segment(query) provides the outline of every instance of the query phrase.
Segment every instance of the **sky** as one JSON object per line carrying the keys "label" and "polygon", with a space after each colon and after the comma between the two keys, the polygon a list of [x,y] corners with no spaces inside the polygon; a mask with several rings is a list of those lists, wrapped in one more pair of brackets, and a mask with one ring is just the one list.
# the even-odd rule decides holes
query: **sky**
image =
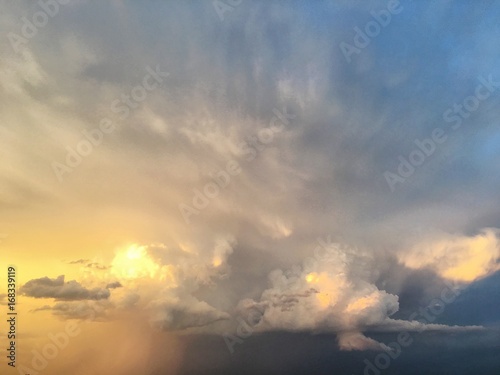
{"label": "sky", "polygon": [[[500,341],[500,204],[498,168],[500,157],[500,76],[499,1],[257,0],[123,1],[45,0],[1,2],[0,33],[0,311],[5,318],[8,311],[8,266],[16,269],[16,367],[2,354],[2,374],[186,375],[191,374],[498,374]],[[2,319],[2,347],[9,347],[7,319]]]}

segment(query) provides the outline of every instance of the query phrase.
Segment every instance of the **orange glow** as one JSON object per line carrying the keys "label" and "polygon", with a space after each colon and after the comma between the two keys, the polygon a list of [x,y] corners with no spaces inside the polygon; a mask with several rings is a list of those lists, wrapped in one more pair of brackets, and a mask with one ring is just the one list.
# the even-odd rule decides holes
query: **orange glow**
{"label": "orange glow", "polygon": [[135,279],[147,277],[151,278],[155,278],[160,270],[160,266],[150,257],[146,250],[146,246],[140,246],[133,244],[124,251],[118,252],[112,262],[112,272],[118,277],[124,279]]}
{"label": "orange glow", "polygon": [[498,241],[493,231],[488,230],[481,234],[473,237],[455,237],[449,236],[446,238],[430,242],[421,246],[414,248],[412,252],[401,257],[402,262],[408,267],[416,269],[430,266],[443,277],[449,279],[470,282],[476,279],[487,275],[499,269],[499,267],[496,261],[499,255],[498,245]]}
{"label": "orange glow", "polygon": [[215,267],[219,267],[222,263],[222,259],[218,256],[213,259],[212,264]]}
{"label": "orange glow", "polygon": [[336,303],[339,297],[340,287],[344,285],[344,281],[342,277],[338,275],[336,276],[331,275],[325,272],[320,273],[312,272],[307,274],[305,278],[306,281],[311,284],[315,284],[314,289],[318,291],[315,295],[315,297],[321,307],[325,308]]}
{"label": "orange glow", "polygon": [[469,282],[491,271],[490,269],[492,264],[496,259],[497,254],[492,254],[490,240],[486,237],[478,237],[471,241],[467,254],[467,258],[457,264],[453,267],[448,268],[443,272],[443,276],[450,279],[460,280]]}
{"label": "orange glow", "polygon": [[319,300],[321,307],[326,307],[330,305],[331,299],[330,295],[327,293],[321,292],[317,294],[317,299]]}
{"label": "orange glow", "polygon": [[313,272],[306,275],[306,281],[309,283],[318,283],[320,278],[318,274],[315,272]]}

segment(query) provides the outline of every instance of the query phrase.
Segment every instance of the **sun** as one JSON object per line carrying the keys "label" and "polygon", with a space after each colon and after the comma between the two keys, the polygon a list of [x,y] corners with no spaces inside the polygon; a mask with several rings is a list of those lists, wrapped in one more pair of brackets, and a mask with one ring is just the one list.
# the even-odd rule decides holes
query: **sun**
{"label": "sun", "polygon": [[129,280],[143,278],[155,278],[160,270],[160,266],[154,261],[148,253],[146,246],[140,246],[136,244],[133,244],[125,249],[118,252],[112,262],[112,271],[118,278]]}

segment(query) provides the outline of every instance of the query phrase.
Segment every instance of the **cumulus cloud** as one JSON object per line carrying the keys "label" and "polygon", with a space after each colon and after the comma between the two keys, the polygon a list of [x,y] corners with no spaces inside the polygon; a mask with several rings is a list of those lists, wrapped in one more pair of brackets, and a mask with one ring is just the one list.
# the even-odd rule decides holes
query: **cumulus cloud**
{"label": "cumulus cloud", "polygon": [[349,331],[350,333],[342,336],[341,345],[347,347],[361,347],[361,341],[366,345],[372,342],[366,338],[362,339],[362,335],[359,331],[383,322],[398,310],[398,297],[377,288],[373,283],[364,279],[363,274],[357,274],[351,265],[364,261],[363,257],[353,252],[346,252],[339,248],[335,251],[329,252],[319,261],[305,265],[303,269],[296,275],[285,275],[282,270],[274,270],[269,276],[270,288],[264,291],[258,301],[246,301],[247,308],[264,308],[262,318],[256,328],[261,330],[324,331],[338,332]]}
{"label": "cumulus cloud", "polygon": [[54,279],[46,277],[30,280],[19,289],[21,293],[27,296],[37,298],[53,298],[57,300],[65,300],[69,301],[74,300],[99,300],[109,298],[110,294],[109,290],[105,288],[99,288],[87,289],[75,280],[65,282],[65,275],[61,275]]}
{"label": "cumulus cloud", "polygon": [[[229,314],[193,296],[203,287],[213,288],[218,280],[225,279],[230,271],[228,260],[236,243],[233,236],[225,235],[215,235],[212,242],[199,247],[183,244],[183,250],[169,247],[160,243],[147,245],[131,244],[118,248],[109,266],[103,265],[107,272],[87,275],[86,280],[89,284],[105,284],[105,288],[86,288],[76,281],[65,282],[64,275],[53,279],[46,277],[29,281],[20,289],[23,294],[37,298],[52,298],[63,301],[52,306],[46,305],[33,311],[50,311],[53,315],[66,319],[84,319],[93,311],[99,318],[112,319],[119,319],[129,312],[136,313],[147,311],[149,318],[154,326],[163,330],[182,330],[193,327],[203,328],[219,321],[229,319]],[[88,259],[79,259],[72,263],[88,265]]]}
{"label": "cumulus cloud", "polygon": [[[160,244],[139,247],[142,251],[139,257],[133,256],[135,262],[132,268],[141,275],[141,268],[152,270],[146,278],[140,277],[133,280],[133,285],[143,285],[149,288],[154,285],[157,291],[153,293],[142,293],[138,289],[137,296],[142,295],[144,306],[149,312],[152,325],[163,330],[181,330],[193,327],[204,327],[221,320],[227,320],[230,316],[225,312],[194,296],[202,286],[214,287],[216,282],[226,277],[230,270],[227,264],[228,258],[232,253],[235,242],[234,237],[225,235],[216,235],[211,243],[198,248],[184,245],[184,250],[179,251]],[[123,256],[118,253],[113,262],[115,268],[120,268]],[[124,277],[124,287],[128,285],[127,277]],[[125,253],[129,254],[130,248]]]}
{"label": "cumulus cloud", "polygon": [[337,332],[339,347],[343,350],[390,350],[387,346],[362,334],[367,331],[424,331],[435,330],[444,332],[478,330],[483,327],[471,326],[450,326],[419,321],[396,320],[390,317],[399,310],[398,297],[378,288],[369,278],[365,268],[370,268],[375,261],[367,255],[345,247],[336,247],[334,251],[325,252],[321,258],[306,264],[295,273],[285,273],[278,269],[269,274],[270,288],[266,289],[258,300],[244,299],[238,306],[238,310],[242,315],[257,311],[262,314],[254,328],[260,331],[285,330],[290,331]]}
{"label": "cumulus cloud", "polygon": [[429,267],[445,278],[465,282],[469,282],[492,273],[500,268],[498,262],[500,255],[500,244],[498,234],[498,230],[489,228],[483,230],[478,234],[474,236],[455,235],[447,234],[436,235],[431,238],[420,242],[407,251],[399,253],[399,258],[407,267],[414,268],[420,268]]}

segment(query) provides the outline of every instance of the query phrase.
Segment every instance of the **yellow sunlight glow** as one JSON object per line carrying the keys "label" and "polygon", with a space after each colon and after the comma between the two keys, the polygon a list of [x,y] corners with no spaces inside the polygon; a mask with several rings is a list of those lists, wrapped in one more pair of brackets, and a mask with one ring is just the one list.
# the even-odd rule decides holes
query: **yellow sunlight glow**
{"label": "yellow sunlight glow", "polygon": [[306,281],[309,283],[317,283],[319,280],[318,274],[314,272],[313,272],[306,275]]}
{"label": "yellow sunlight glow", "polygon": [[219,257],[217,256],[213,259],[212,264],[215,267],[219,267],[222,263],[222,259]]}
{"label": "yellow sunlight glow", "polygon": [[146,250],[146,246],[140,246],[133,244],[123,251],[118,252],[112,262],[112,272],[118,277],[124,279],[135,279],[148,277],[153,279],[158,273],[160,267],[149,255]]}
{"label": "yellow sunlight glow", "polygon": [[340,278],[334,280],[331,276],[324,272],[320,273],[312,272],[306,275],[305,280],[309,283],[316,284],[315,289],[319,289],[319,292],[315,294],[316,299],[321,307],[325,308],[336,303],[339,296],[339,290],[338,286],[342,284],[342,280]]}

